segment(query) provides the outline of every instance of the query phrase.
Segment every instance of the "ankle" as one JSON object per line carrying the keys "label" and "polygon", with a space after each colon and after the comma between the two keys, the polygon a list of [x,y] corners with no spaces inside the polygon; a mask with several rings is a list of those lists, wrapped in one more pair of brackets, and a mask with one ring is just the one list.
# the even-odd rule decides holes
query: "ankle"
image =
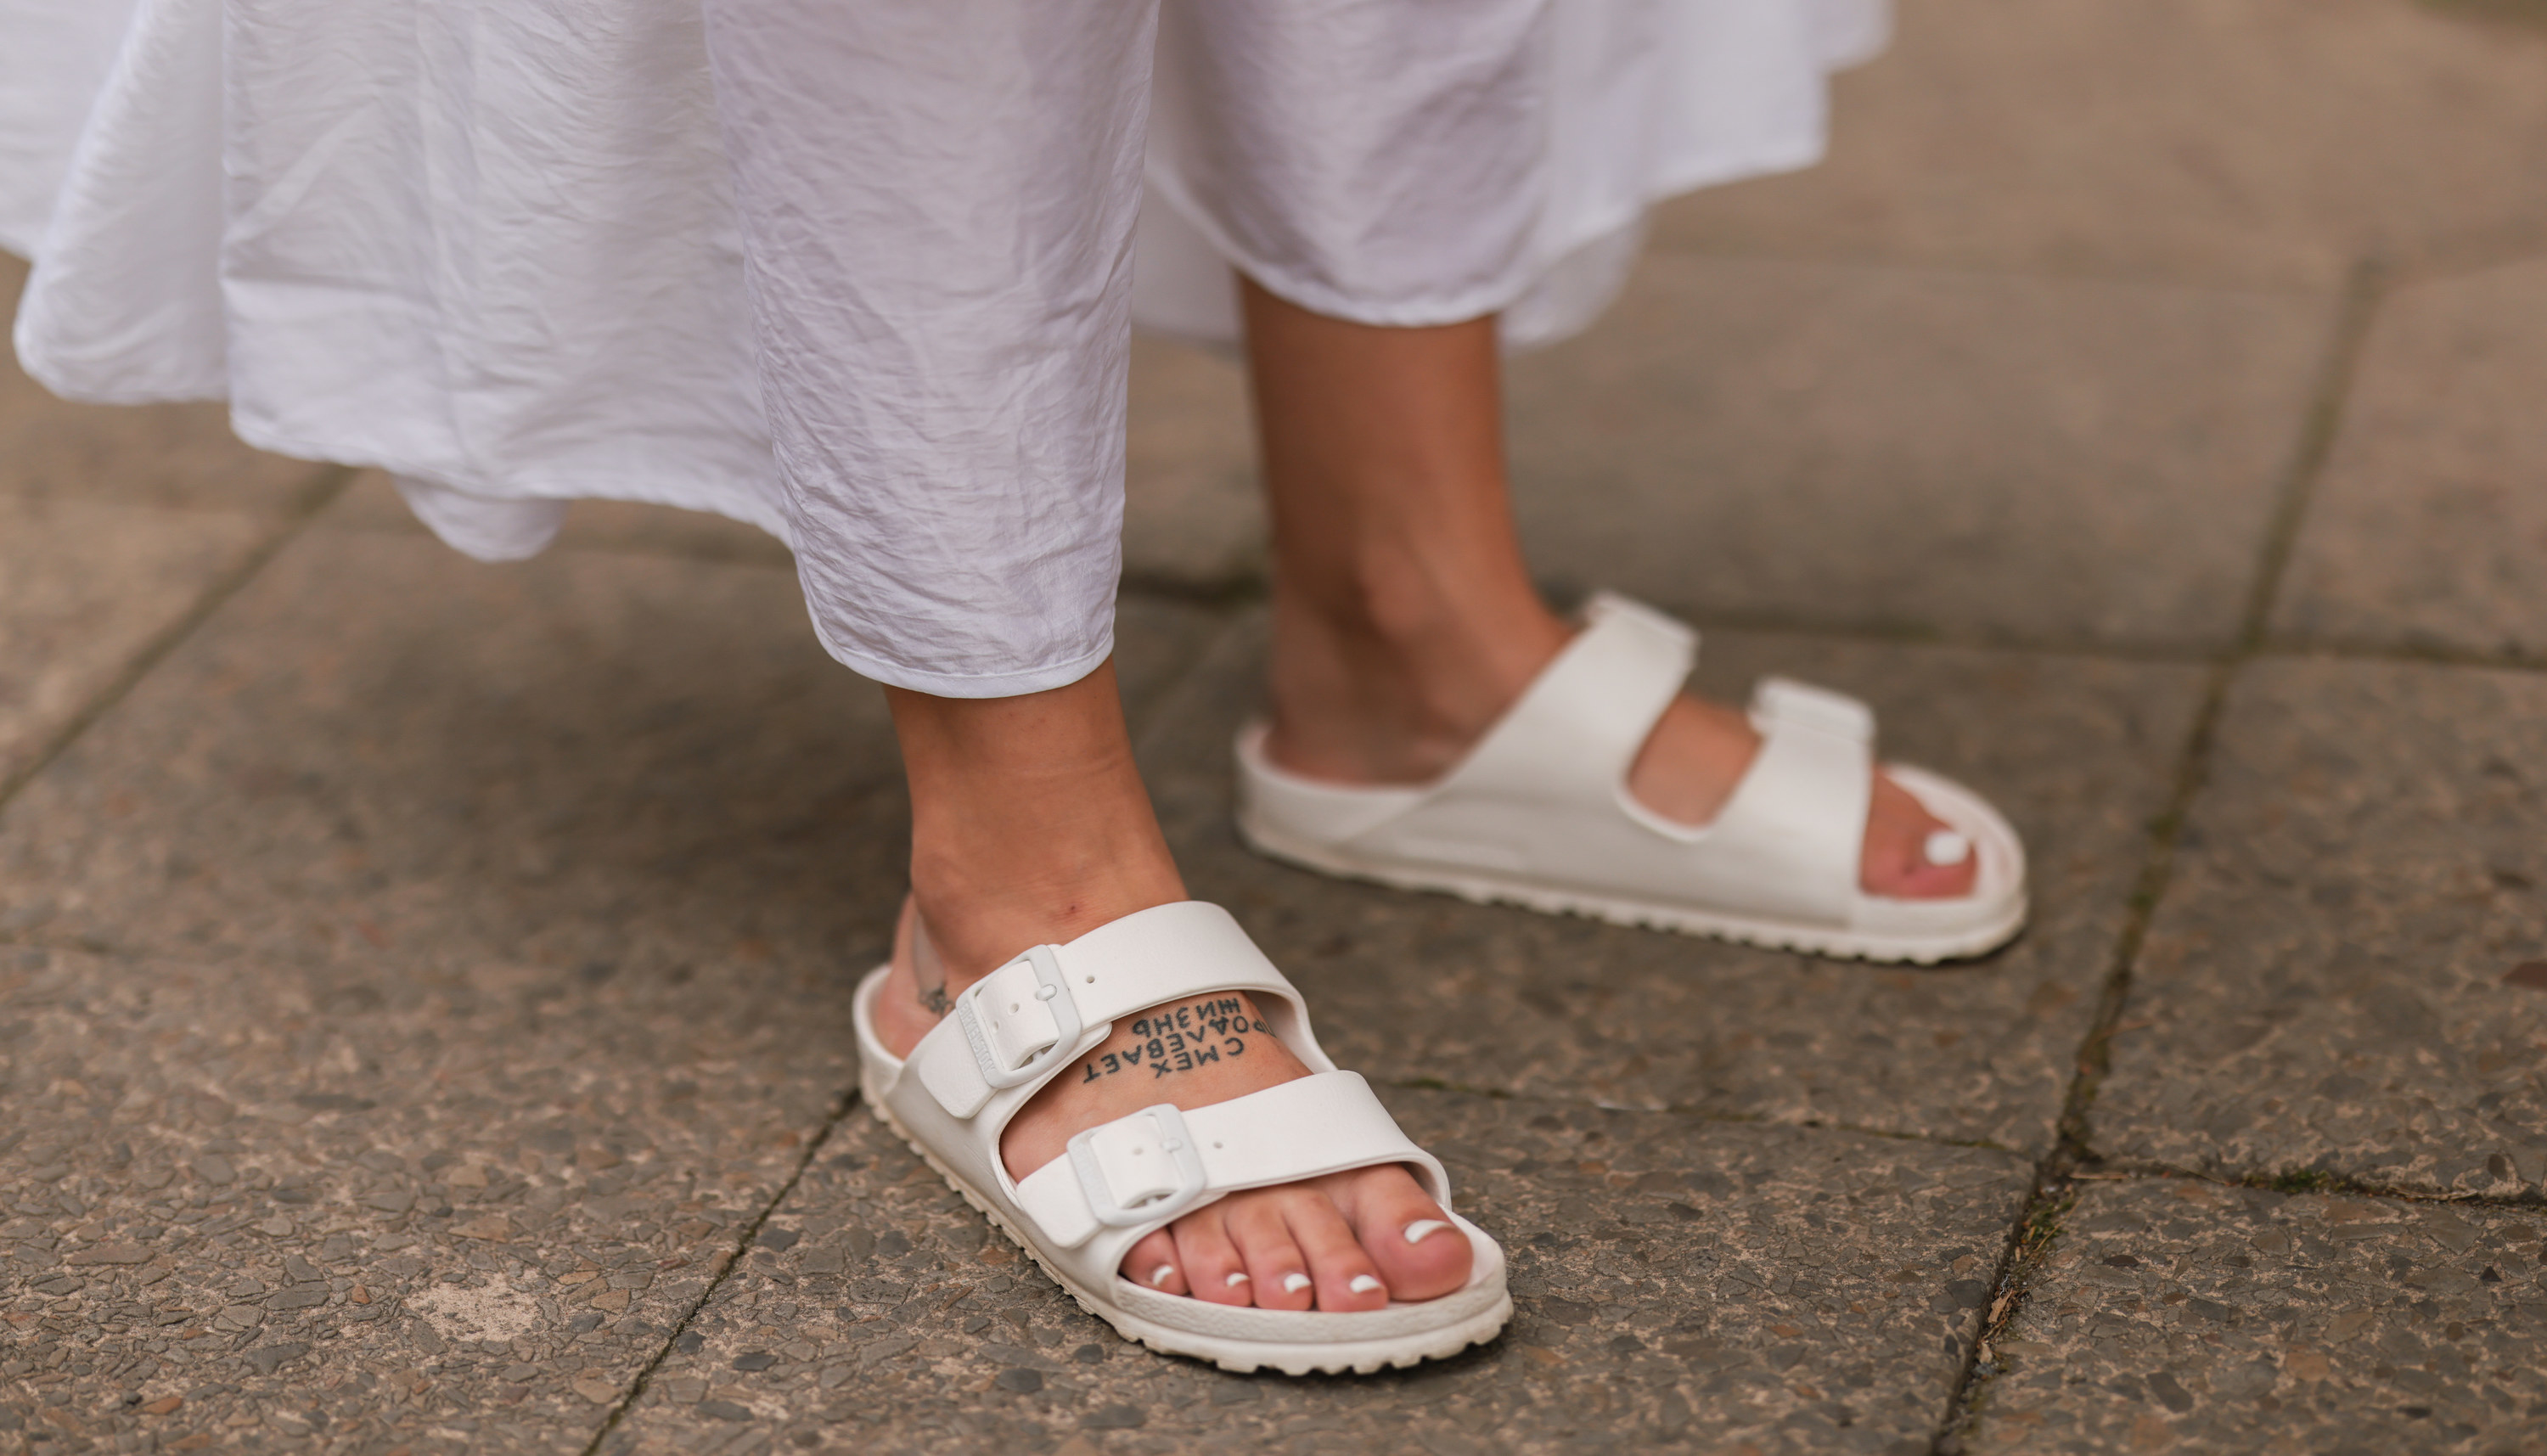
{"label": "ankle", "polygon": [[1032,945],[1065,942],[1133,912],[1186,899],[1186,889],[1154,825],[1146,831],[1090,834],[1040,844],[987,843],[966,850],[946,845],[915,846],[912,868],[914,911],[944,968],[946,991],[959,991]]}
{"label": "ankle", "polygon": [[1526,580],[1492,588],[1444,589],[1415,571],[1352,588],[1314,594],[1277,583],[1271,670],[1272,722],[1269,751],[1279,765],[1315,777],[1365,783],[1420,783],[1448,770],[1496,722],[1567,641],[1572,631],[1547,611]]}

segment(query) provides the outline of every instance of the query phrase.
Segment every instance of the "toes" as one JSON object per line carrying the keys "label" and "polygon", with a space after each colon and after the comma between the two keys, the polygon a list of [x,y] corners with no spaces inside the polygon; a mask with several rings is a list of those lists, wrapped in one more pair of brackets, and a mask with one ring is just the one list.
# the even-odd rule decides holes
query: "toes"
{"label": "toes", "polygon": [[1401,1302],[1438,1298],[1464,1286],[1471,1270],[1474,1253],[1469,1242],[1402,1164],[1337,1175],[1333,1199],[1343,1209],[1361,1247],[1376,1265],[1390,1295]]}
{"label": "toes", "polygon": [[1207,1302],[1244,1307],[1252,1303],[1253,1279],[1227,1230],[1223,1211],[1217,1204],[1179,1220],[1172,1228],[1179,1265],[1193,1296]]}
{"label": "toes", "polygon": [[[1977,881],[1978,859],[1967,841],[1934,816],[1906,790],[1880,773],[1875,782],[1860,869],[1861,886],[1867,893],[1896,899],[1951,899],[1970,895]],[[1959,846],[1963,851],[1959,860],[1952,857]]]}
{"label": "toes", "polygon": [[1283,1221],[1304,1257],[1314,1284],[1317,1308],[1331,1313],[1382,1309],[1390,1300],[1390,1289],[1333,1198],[1323,1188],[1297,1187],[1282,1202]]}
{"label": "toes", "polygon": [[1223,1201],[1225,1227],[1244,1266],[1252,1302],[1259,1308],[1299,1311],[1313,1307],[1315,1285],[1305,1256],[1296,1242],[1275,1197],[1263,1191],[1236,1195]]}
{"label": "toes", "polygon": [[1162,1229],[1146,1236],[1134,1244],[1120,1266],[1122,1276],[1135,1282],[1171,1294],[1183,1295],[1189,1292],[1176,1242],[1169,1230]]}

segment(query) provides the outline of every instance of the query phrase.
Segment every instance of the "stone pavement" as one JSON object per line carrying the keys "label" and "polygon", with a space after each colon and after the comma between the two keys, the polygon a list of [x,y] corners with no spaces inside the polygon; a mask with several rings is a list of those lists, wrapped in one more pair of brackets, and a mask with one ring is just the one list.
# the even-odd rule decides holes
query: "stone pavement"
{"label": "stone pavement", "polygon": [[1836,964],[1348,886],[1266,865],[1233,842],[1225,746],[1261,662],[1262,553],[1240,376],[1222,359],[1145,342],[1137,363],[1123,677],[1157,801],[1196,892],[1236,910],[1513,1252],[1518,1318],[1493,1347],[1363,1381],[1241,1378],[1140,1352],[1074,1310],[855,1105],[845,992],[884,950],[907,817],[879,697],[815,648],[783,553],[746,529],[631,508],[582,507],[545,558],[482,568],[423,538],[376,477],[256,456],[228,442],[217,408],[79,409],[0,380],[0,1451],[1168,1453],[1238,1442],[1290,1452],[2547,1452],[2547,9],[2535,0],[1907,0],[1894,50],[1842,83],[1832,162],[1671,205],[1627,299],[1593,332],[1512,371],[1520,511],[1550,590],[1629,589],[1709,628],[1703,685],[1722,695],[1779,669],[1869,696],[1895,752],[1982,787],[2026,833],[2040,896],[2033,929],[1996,958],[1929,972]]}

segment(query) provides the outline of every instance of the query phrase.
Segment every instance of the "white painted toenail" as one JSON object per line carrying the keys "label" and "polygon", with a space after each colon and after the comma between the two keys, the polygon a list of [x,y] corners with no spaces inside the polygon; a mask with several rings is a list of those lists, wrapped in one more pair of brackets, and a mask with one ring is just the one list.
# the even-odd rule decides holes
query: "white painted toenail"
{"label": "white painted toenail", "polygon": [[1249,1282],[1250,1277],[1245,1271],[1231,1272],[1225,1279],[1225,1285],[1230,1288]]}
{"label": "white painted toenail", "polygon": [[1950,829],[1940,829],[1930,833],[1923,843],[1923,856],[1930,864],[1938,866],[1953,866],[1963,864],[1972,854],[1972,843],[1965,835]]}
{"label": "white painted toenail", "polygon": [[1420,1220],[1407,1226],[1404,1231],[1405,1240],[1410,1244],[1417,1243],[1434,1233],[1450,1228],[1450,1223],[1439,1220]]}
{"label": "white painted toenail", "polygon": [[1355,1293],[1368,1293],[1382,1288],[1381,1281],[1369,1274],[1356,1276],[1350,1283],[1348,1288]]}
{"label": "white painted toenail", "polygon": [[1155,1268],[1150,1277],[1150,1281],[1154,1287],[1163,1287],[1166,1281],[1175,1274],[1176,1270],[1172,1264],[1163,1263]]}
{"label": "white painted toenail", "polygon": [[1285,1276],[1283,1280],[1283,1288],[1286,1293],[1295,1293],[1310,1287],[1313,1282],[1310,1277],[1303,1273],[1294,1272]]}

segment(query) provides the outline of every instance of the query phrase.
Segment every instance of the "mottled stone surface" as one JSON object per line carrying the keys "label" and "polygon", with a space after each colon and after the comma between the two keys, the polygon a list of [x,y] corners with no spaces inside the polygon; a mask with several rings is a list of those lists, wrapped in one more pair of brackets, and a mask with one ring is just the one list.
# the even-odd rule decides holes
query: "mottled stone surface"
{"label": "mottled stone surface", "polygon": [[2503,1456],[2547,1447],[2547,1292],[2541,1260],[2547,1222],[2538,1212],[2268,1192],[2186,1180],[2086,1187],[2007,1334],[1994,1340],[1970,1450],[2018,1452],[2226,1451],[2341,1456],[2427,1452]]}
{"label": "mottled stone surface", "polygon": [[2547,433],[2536,427],[2536,401],[2547,393],[2547,261],[2534,261],[2401,288],[2383,306],[2368,338],[2326,476],[2318,487],[2275,620],[2277,634],[2301,640],[2536,657],[2547,653]]}
{"label": "mottled stone surface", "polygon": [[2268,660],[2251,667],[2236,689],[2170,889],[2140,961],[2132,1001],[2113,1045],[2113,1071],[2092,1110],[2094,1146],[2109,1156],[2241,1173],[2316,1167],[2392,1186],[2534,1196],[2547,1172],[2547,1086],[2539,1071],[2547,1031],[2547,680],[2531,673],[2354,662]]}
{"label": "mottled stone surface", "polygon": [[[420,536],[322,530],[299,540],[136,693],[0,815],[0,922],[55,940],[321,963],[385,951],[451,968],[502,964],[719,977],[777,967],[802,994],[827,996],[881,953],[903,883],[907,811],[881,694],[827,658],[815,643],[792,571],[611,553],[556,553],[524,565],[483,567]],[[1136,707],[1218,628],[1191,608],[1146,603],[1125,613],[1123,666]]]}
{"label": "mottled stone surface", "polygon": [[2416,263],[2547,242],[2547,91],[2535,79],[2547,59],[2547,28],[2491,23],[2488,0],[2065,0],[2011,8],[1985,0],[1909,0],[1889,53],[1838,82],[1829,159],[1814,170],[1700,194],[1669,206],[1657,232],[1666,245],[1695,249],[2330,288],[2359,255],[2378,253]]}
{"label": "mottled stone surface", "polygon": [[779,977],[685,979],[607,967],[443,966],[383,952],[298,965],[248,957],[177,959],[0,946],[0,1288],[17,1338],[0,1366],[0,1408],[58,1411],[77,1434],[141,1430],[254,1450],[406,1444],[418,1451],[575,1450],[732,1252],[735,1229],[776,1193],[850,1074],[841,1015],[801,1003]]}
{"label": "mottled stone surface", "polygon": [[1081,1312],[860,1108],[769,1222],[791,1245],[757,1252],[718,1292],[605,1450],[628,1453],[748,1449],[752,1438],[837,1450],[1175,1451],[1233,1441],[1283,1449],[1467,1452],[1676,1449],[1922,1452],[1976,1328],[1982,1291],[2032,1171],[2021,1159],[1983,1150],[1437,1092],[1393,1091],[1388,1099],[1410,1131],[1447,1159],[1463,1207],[1511,1250],[1517,1318],[1501,1341],[1446,1363],[1357,1380],[1240,1377],[1145,1353]]}
{"label": "mottled stone surface", "polygon": [[1875,266],[1656,255],[1644,262],[1622,302],[1583,338],[1515,362],[1511,372],[1515,496],[1536,570],[1574,587],[1623,589],[1708,620],[1872,628],[1960,639],[2219,644],[2235,634],[2273,497],[2330,336],[2331,304],[2308,296],[2068,278],[2025,278]]}
{"label": "mottled stone surface", "polygon": [[1194,894],[1227,903],[1311,997],[1338,1057],[1385,1076],[1438,1078],[1445,1084],[1998,1142],[2027,1150],[2047,1146],[2140,861],[2146,817],[2159,809],[2199,682],[2193,669],[2032,654],[1855,643],[1728,633],[1711,635],[1699,679],[1702,689],[1738,702],[1758,675],[1780,670],[1865,695],[1882,711],[1888,751],[1981,787],[2011,815],[2034,855],[2036,921],[2018,945],[1982,962],[1925,970],[1835,962],[1364,887],[1269,864],[1240,846],[1230,825],[1228,742],[1255,696],[1259,641],[1234,635],[1164,709],[1143,749],[1154,795]]}
{"label": "mottled stone surface", "polygon": [[193,611],[217,583],[230,575],[275,526],[240,513],[164,511],[46,497],[16,499],[0,492],[0,784],[13,779],[129,671],[136,656]]}
{"label": "mottled stone surface", "polygon": [[[251,451],[229,433],[224,406],[217,403],[158,404],[138,407],[71,404],[60,400],[25,376],[11,350],[0,345],[0,498],[163,506],[269,514],[286,512],[305,501],[321,476],[321,467]],[[13,318],[28,268],[24,261],[0,252],[0,313]]]}

